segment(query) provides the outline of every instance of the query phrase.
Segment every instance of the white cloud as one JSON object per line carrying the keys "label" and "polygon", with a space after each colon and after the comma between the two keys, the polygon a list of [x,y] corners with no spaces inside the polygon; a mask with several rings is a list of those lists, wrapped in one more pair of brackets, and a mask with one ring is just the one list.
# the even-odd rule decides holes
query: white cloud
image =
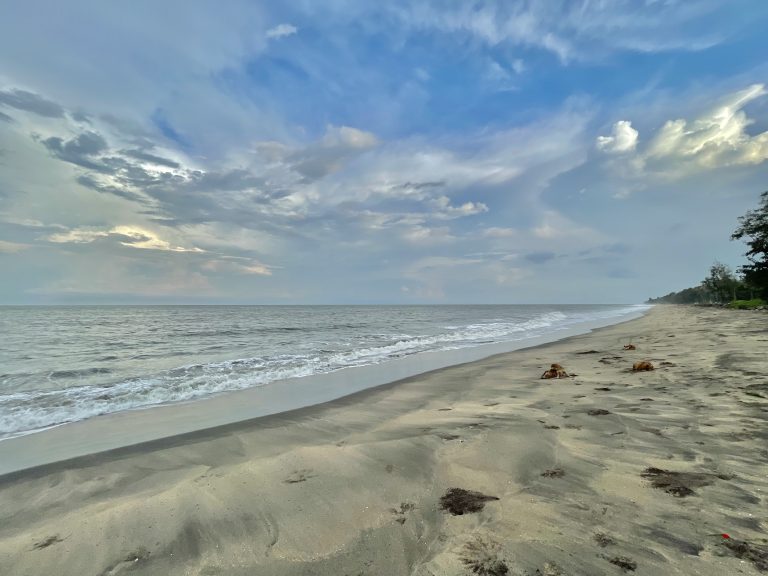
{"label": "white cloud", "polygon": [[270,39],[277,39],[293,35],[297,33],[298,29],[294,26],[290,24],[286,23],[282,23],[275,27],[270,29],[266,33],[266,37]]}
{"label": "white cloud", "polygon": [[450,243],[456,240],[456,237],[452,235],[448,227],[431,227],[418,225],[420,226],[414,226],[405,230],[402,235],[404,240],[412,244],[427,245],[433,245]]}
{"label": "white cloud", "polygon": [[596,143],[598,149],[607,153],[614,153],[618,154],[630,152],[635,150],[638,139],[638,131],[633,128],[630,121],[620,120],[613,125],[612,134],[609,136],[598,136]]}
{"label": "white cloud", "polygon": [[327,126],[325,135],[322,140],[322,144],[327,147],[343,146],[343,147],[363,149],[374,147],[378,144],[378,140],[374,134],[348,126]]}
{"label": "white cloud", "polygon": [[0,254],[5,253],[16,253],[29,248],[29,245],[25,244],[6,241],[0,240]]}
{"label": "white cloud", "polygon": [[[257,261],[245,258],[224,258],[205,262],[201,267],[203,270],[215,272],[233,272],[241,274],[268,276],[272,276],[272,270],[267,266]],[[241,262],[236,260],[243,260]]]}
{"label": "white cloud", "polygon": [[719,28],[712,26],[712,13],[720,10],[711,2],[638,2],[634,0],[620,0],[593,2],[573,2],[569,0],[530,0],[526,2],[473,2],[433,4],[421,2],[409,2],[404,6],[389,2],[389,9],[408,27],[417,29],[435,29],[447,33],[469,35],[490,46],[505,44],[529,46],[542,49],[552,53],[564,63],[578,59],[604,58],[606,53],[618,50],[627,50],[651,53],[672,50],[696,51],[719,43],[727,33],[727,28],[721,20]]}
{"label": "white cloud", "polygon": [[111,238],[117,240],[119,244],[132,248],[176,252],[201,253],[205,251],[195,247],[189,248],[173,245],[167,241],[162,239],[152,232],[135,226],[119,225],[106,230],[80,228],[54,234],[47,237],[50,242],[57,243],[64,243],[85,244],[94,242],[100,239]]}
{"label": "white cloud", "polygon": [[[637,131],[632,128],[629,121],[616,122],[611,136],[601,136],[597,138],[597,147],[604,152],[620,156],[612,165],[615,172],[624,180],[643,179],[653,176],[669,180],[679,179],[702,171],[732,166],[756,165],[768,160],[768,131],[751,134],[746,129],[755,122],[747,116],[743,109],[747,104],[768,94],[764,84],[754,84],[745,89],[725,96],[719,104],[691,119],[679,118],[667,121],[647,142],[645,146],[638,149]],[[615,197],[624,198],[633,190],[625,186],[616,193]]]}
{"label": "white cloud", "polygon": [[752,136],[746,132],[746,127],[753,123],[742,109],[748,103],[767,94],[765,86],[761,84],[756,84],[729,96],[717,107],[694,120],[678,119],[666,122],[651,142],[645,154],[646,162],[652,162],[656,160],[685,162],[695,164],[704,168],[744,164],[758,164],[768,159],[768,131]]}
{"label": "white cloud", "polygon": [[488,207],[484,203],[478,202],[467,202],[459,206],[452,206],[448,197],[441,196],[434,199],[431,203],[436,210],[434,215],[439,219],[449,219],[480,214],[488,211]]}
{"label": "white cloud", "polygon": [[482,236],[492,238],[508,238],[517,236],[520,233],[515,229],[511,228],[497,227],[491,227],[482,231]]}

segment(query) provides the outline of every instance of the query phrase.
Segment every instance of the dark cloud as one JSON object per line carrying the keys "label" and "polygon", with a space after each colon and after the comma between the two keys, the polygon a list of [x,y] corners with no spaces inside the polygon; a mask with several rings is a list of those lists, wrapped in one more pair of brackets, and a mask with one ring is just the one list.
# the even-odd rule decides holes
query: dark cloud
{"label": "dark cloud", "polygon": [[158,156],[152,154],[140,149],[132,149],[130,150],[122,150],[121,152],[123,155],[131,157],[138,160],[142,160],[170,168],[177,169],[181,167],[177,162]]}
{"label": "dark cloud", "polygon": [[14,89],[12,90],[0,91],[0,103],[10,107],[34,113],[45,117],[60,118],[64,116],[64,108],[58,104],[44,98],[37,94],[22,90]]}
{"label": "dark cloud", "polygon": [[198,171],[192,173],[193,176],[190,181],[189,187],[193,189],[213,192],[234,191],[240,191],[260,188],[266,184],[264,178],[254,176],[250,171],[239,169],[219,172],[210,172],[202,173]]}
{"label": "dark cloud", "polygon": [[72,112],[71,111],[70,115],[74,121],[91,124],[90,116],[85,113],[80,111]]}
{"label": "dark cloud", "polygon": [[361,152],[363,150],[342,146],[313,146],[289,155],[286,159],[293,170],[304,177],[306,181],[314,181],[339,170],[342,166],[344,161]]}
{"label": "dark cloud", "polygon": [[101,184],[91,176],[87,175],[82,175],[77,178],[77,182],[81,185],[101,193],[110,194],[132,201],[145,204],[147,201],[144,197],[134,192],[115,186]]}
{"label": "dark cloud", "polygon": [[395,186],[395,188],[406,190],[420,190],[438,188],[445,186],[446,182],[443,180],[439,181],[411,182],[406,182],[402,184]]}
{"label": "dark cloud", "polygon": [[552,260],[558,256],[553,252],[544,251],[540,252],[533,252],[525,255],[525,259],[530,262],[534,264],[542,264]]}
{"label": "dark cloud", "polygon": [[42,141],[42,144],[56,157],[67,162],[91,169],[96,170],[102,170],[102,164],[94,161],[93,157],[107,150],[108,148],[107,143],[103,137],[96,133],[91,131],[82,133],[75,138],[65,141],[61,138],[57,137],[51,137]]}
{"label": "dark cloud", "polygon": [[0,113],[0,121],[2,121],[10,123],[14,122],[13,118],[10,116],[1,112]]}

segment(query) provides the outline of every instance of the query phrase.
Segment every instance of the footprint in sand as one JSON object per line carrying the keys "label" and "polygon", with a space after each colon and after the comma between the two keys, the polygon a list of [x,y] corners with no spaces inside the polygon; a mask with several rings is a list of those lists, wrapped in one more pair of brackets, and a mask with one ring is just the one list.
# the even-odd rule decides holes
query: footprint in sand
{"label": "footprint in sand", "polygon": [[293,472],[284,480],[284,483],[290,484],[294,484],[304,482],[307,480],[316,476],[311,469],[301,469]]}
{"label": "footprint in sand", "polygon": [[56,535],[50,536],[42,540],[37,542],[33,544],[33,549],[37,550],[46,548],[54,544],[59,543],[63,541],[57,533]]}
{"label": "footprint in sand", "polygon": [[408,502],[402,502],[399,508],[392,508],[389,510],[392,514],[396,516],[395,521],[402,525],[406,522],[407,518],[406,515],[415,509],[415,504]]}

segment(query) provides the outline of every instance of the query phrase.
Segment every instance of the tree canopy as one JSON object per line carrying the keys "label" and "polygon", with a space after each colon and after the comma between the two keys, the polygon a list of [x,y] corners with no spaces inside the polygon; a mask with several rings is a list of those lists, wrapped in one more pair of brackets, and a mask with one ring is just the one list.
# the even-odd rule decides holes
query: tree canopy
{"label": "tree canopy", "polygon": [[731,236],[731,240],[743,240],[749,248],[745,255],[749,263],[740,267],[737,275],[726,265],[716,261],[711,265],[709,275],[698,286],[671,293],[658,298],[652,298],[647,301],[653,303],[710,304],[716,303],[723,304],[729,302],[736,303],[741,298],[749,298],[746,304],[752,303],[765,305],[756,295],[768,299],[768,191],[761,193],[758,209],[748,211],[738,219],[739,226]]}
{"label": "tree canopy", "polygon": [[731,236],[732,240],[743,240],[749,248],[745,255],[750,262],[740,268],[746,283],[761,292],[764,296],[768,296],[768,191],[761,193],[760,205],[757,209],[748,211],[745,215],[739,218],[739,226]]}

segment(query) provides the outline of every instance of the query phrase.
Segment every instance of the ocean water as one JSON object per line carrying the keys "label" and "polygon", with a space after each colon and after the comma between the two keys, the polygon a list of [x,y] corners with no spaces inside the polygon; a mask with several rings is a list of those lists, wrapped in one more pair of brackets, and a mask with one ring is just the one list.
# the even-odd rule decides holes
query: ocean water
{"label": "ocean water", "polygon": [[549,336],[583,322],[620,320],[644,310],[647,306],[605,305],[521,306],[517,305],[455,306],[100,306],[0,307],[0,440],[99,415],[169,403],[190,401],[229,391],[262,386],[291,386],[286,380],[379,363],[430,351],[444,351]]}

